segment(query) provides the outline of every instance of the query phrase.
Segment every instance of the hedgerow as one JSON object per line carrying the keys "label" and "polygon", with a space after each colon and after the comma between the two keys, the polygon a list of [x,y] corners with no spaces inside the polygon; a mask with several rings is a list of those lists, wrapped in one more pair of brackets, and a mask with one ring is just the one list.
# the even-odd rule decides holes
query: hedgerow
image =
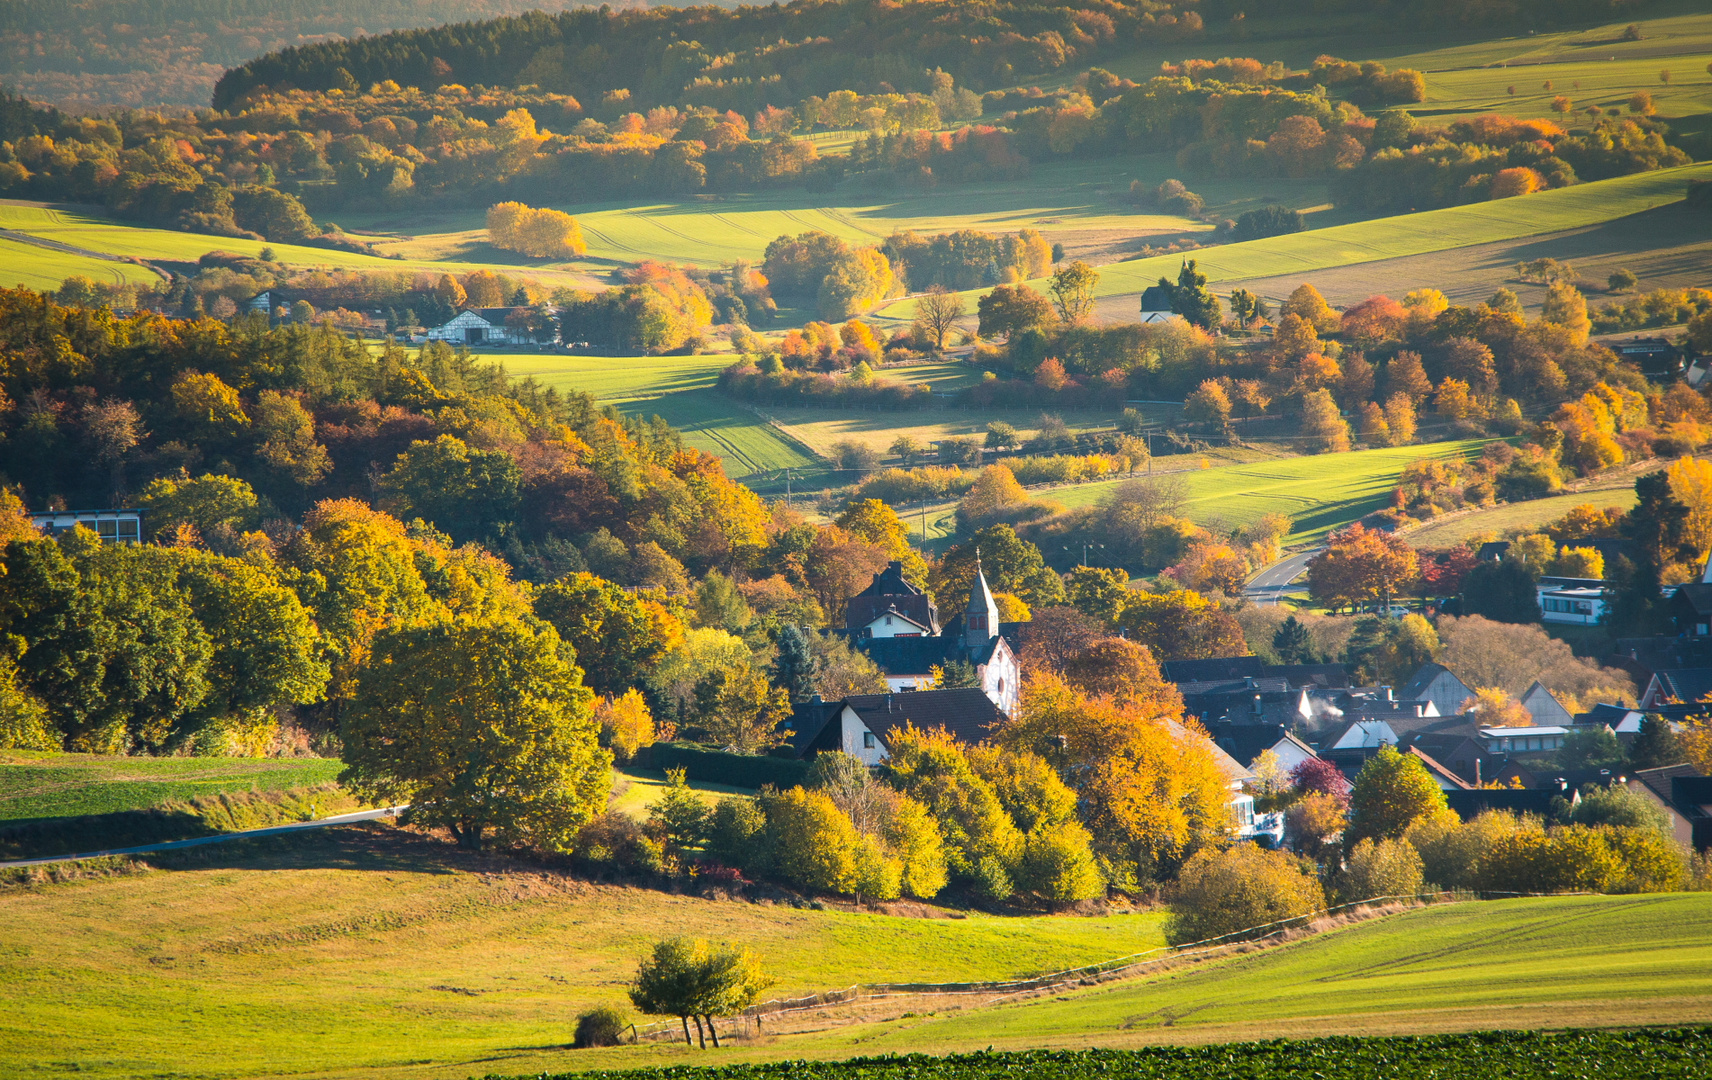
{"label": "hedgerow", "polygon": [[[1229,1076],[1255,1080],[1369,1080],[1373,1077],[1467,1080],[1587,1077],[1615,1080],[1704,1076],[1712,1045],[1712,1027],[1629,1031],[1496,1032],[1369,1038],[1339,1037],[1124,1050],[989,1052],[938,1057],[915,1055],[864,1058],[830,1062],[794,1061],[713,1067],[675,1067],[535,1075],[532,1080],[798,1080],[982,1080],[989,1077],[1039,1077],[1054,1080],[1226,1080]],[[491,1073],[485,1080],[505,1080]]]}

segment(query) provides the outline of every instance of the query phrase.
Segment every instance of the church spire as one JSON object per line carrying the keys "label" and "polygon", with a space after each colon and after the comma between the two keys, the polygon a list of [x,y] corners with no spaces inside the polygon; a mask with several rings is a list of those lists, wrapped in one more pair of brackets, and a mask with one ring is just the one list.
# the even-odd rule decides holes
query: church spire
{"label": "church spire", "polygon": [[984,645],[998,633],[999,617],[995,600],[981,566],[978,547],[976,553],[976,576],[971,588],[970,600],[965,612],[965,645],[972,648]]}

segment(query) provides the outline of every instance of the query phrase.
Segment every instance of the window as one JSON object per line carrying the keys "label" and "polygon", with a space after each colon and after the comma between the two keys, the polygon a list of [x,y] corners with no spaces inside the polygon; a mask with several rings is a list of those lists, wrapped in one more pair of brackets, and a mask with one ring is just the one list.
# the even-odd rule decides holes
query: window
{"label": "window", "polygon": [[876,746],[876,740],[873,732],[863,732],[863,749],[874,749]]}

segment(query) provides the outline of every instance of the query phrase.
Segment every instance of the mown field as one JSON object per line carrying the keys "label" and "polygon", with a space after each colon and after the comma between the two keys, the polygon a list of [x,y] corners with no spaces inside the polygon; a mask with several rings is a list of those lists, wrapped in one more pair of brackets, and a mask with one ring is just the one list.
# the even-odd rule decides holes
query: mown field
{"label": "mown field", "polygon": [[466,1077],[492,1071],[525,1072],[575,1059],[565,1051],[577,1012],[598,1003],[620,1003],[641,952],[662,935],[689,933],[753,946],[776,981],[769,993],[792,995],[865,981],[998,979],[1090,963],[1158,946],[1162,940],[1157,915],[917,918],[712,900],[519,871],[505,860],[480,858],[389,828],[334,828],[309,836],[218,845],[179,857],[181,869],[0,893],[0,1072],[5,1077],[91,1076]]}
{"label": "mown field", "polygon": [[[489,257],[478,261],[450,261],[443,263],[419,259],[397,260],[335,250],[152,228],[105,218],[97,208],[56,208],[34,203],[0,200],[0,228],[87,250],[117,256],[176,263],[194,263],[208,252],[219,250],[255,256],[265,247],[273,247],[277,260],[291,265],[385,272],[428,269],[458,273],[485,268],[504,273],[534,277],[549,283],[585,283],[587,277],[550,266],[536,266],[520,258],[489,250]],[[38,288],[57,286],[67,275],[82,274],[96,280],[113,280],[115,272],[138,281],[154,276],[144,269],[16,242],[2,241],[4,258],[0,263],[0,284],[26,283]]]}
{"label": "mown field", "polygon": [[1489,533],[1502,534],[1513,529],[1536,529],[1560,518],[1575,506],[1590,505],[1601,508],[1617,507],[1628,511],[1637,502],[1632,476],[1625,476],[1622,483],[1592,488],[1579,492],[1497,506],[1469,513],[1462,513],[1409,530],[1405,535],[1411,544],[1420,547],[1447,547],[1456,545],[1471,537]]}
{"label": "mown field", "polygon": [[[1312,273],[1340,267],[1451,250],[1591,226],[1680,201],[1690,180],[1712,179],[1712,163],[1699,163],[1506,199],[1333,226],[1280,237],[1230,244],[1193,253],[1201,270],[1214,285],[1255,278],[1288,276],[1300,282]],[[1161,276],[1175,276],[1184,256],[1170,254],[1101,267],[1096,293],[1098,297],[1129,296],[1154,283]],[[887,306],[882,313],[898,319],[912,316],[914,300],[905,299]]]}
{"label": "mown field", "polygon": [[0,749],[0,822],[114,813],[151,807],[169,801],[223,793],[282,790],[334,781],[343,766],[337,759],[307,758],[155,758],[43,753]]}
{"label": "mown field", "polygon": [[[1269,512],[1290,515],[1295,526],[1287,542],[1309,541],[1385,507],[1401,469],[1419,459],[1461,457],[1477,454],[1487,440],[1470,439],[1324,455],[1309,455],[1172,473],[1187,488],[1185,515],[1198,524],[1232,526],[1247,523]],[[1125,479],[1089,483],[1050,490],[1044,497],[1071,507],[1097,503]]]}

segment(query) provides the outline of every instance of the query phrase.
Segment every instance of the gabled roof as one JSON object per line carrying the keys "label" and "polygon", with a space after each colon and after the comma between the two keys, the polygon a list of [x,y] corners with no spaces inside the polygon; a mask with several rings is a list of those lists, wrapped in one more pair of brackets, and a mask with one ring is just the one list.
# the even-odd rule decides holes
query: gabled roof
{"label": "gabled roof", "polygon": [[897,606],[893,604],[888,606],[884,611],[877,611],[864,620],[864,625],[870,625],[882,617],[889,616],[900,620],[913,626],[927,634],[933,634],[932,627],[899,610]]}
{"label": "gabled roof", "polygon": [[1712,691],[1712,668],[1683,668],[1656,671],[1654,676],[1659,682],[1663,694],[1685,704],[1695,703]]}
{"label": "gabled roof", "polygon": [[1466,696],[1473,696],[1473,691],[1446,667],[1435,662],[1425,664],[1402,686],[1397,689],[1397,697],[1410,700],[1426,698],[1428,690],[1434,682],[1445,676],[1463,686]]}
{"label": "gabled roof", "polygon": [[993,728],[1008,718],[978,687],[851,696],[846,702],[868,728],[883,742],[889,744],[891,734],[911,725],[919,729],[943,728],[962,742],[973,744],[983,742],[991,736]]}
{"label": "gabled roof", "polygon": [[1194,732],[1186,726],[1174,720],[1167,719],[1167,723],[1174,734],[1180,737],[1193,735],[1203,739],[1214,756],[1215,762],[1228,782],[1233,784],[1257,778],[1256,776],[1208,737]]}
{"label": "gabled roof", "polygon": [[893,560],[882,570],[875,574],[870,584],[856,595],[861,596],[875,596],[924,595],[923,590],[911,584],[903,577],[901,561]]}
{"label": "gabled roof", "polygon": [[1674,806],[1673,780],[1681,778],[1695,778],[1701,775],[1696,767],[1690,764],[1682,763],[1657,768],[1638,770],[1632,774],[1634,780],[1642,784],[1666,806]]}
{"label": "gabled roof", "polygon": [[1712,615],[1712,585],[1700,582],[1691,582],[1679,586],[1675,595],[1676,603],[1690,608],[1697,616]]}
{"label": "gabled roof", "polygon": [[1450,809],[1466,822],[1489,810],[1501,810],[1513,813],[1529,813],[1543,816],[1549,814],[1554,799],[1563,797],[1562,793],[1554,789],[1454,789],[1445,792]]}
{"label": "gabled roof", "polygon": [[1417,747],[1412,746],[1406,751],[1419,759],[1427,769],[1429,773],[1440,778],[1454,789],[1463,790],[1469,790],[1474,787],[1457,774]]}
{"label": "gabled roof", "polygon": [[1266,665],[1263,674],[1268,677],[1279,677],[1288,681],[1292,687],[1311,686],[1322,688],[1344,688],[1350,686],[1350,675],[1346,665],[1339,663],[1316,664]]}
{"label": "gabled roof", "polygon": [[1155,312],[1170,312],[1172,308],[1172,291],[1161,285],[1155,284],[1145,289],[1141,295],[1140,304],[1140,309],[1142,313]]}
{"label": "gabled roof", "polygon": [[1176,683],[1239,679],[1263,676],[1265,665],[1260,656],[1244,656],[1189,660],[1167,661],[1161,664],[1162,674],[1166,680]]}
{"label": "gabled roof", "polygon": [[1221,722],[1208,725],[1209,734],[1217,746],[1245,768],[1251,768],[1255,759],[1265,751],[1273,749],[1282,743],[1292,743],[1308,756],[1313,756],[1313,750],[1294,736],[1282,724],[1268,723],[1239,723]]}
{"label": "gabled roof", "polygon": [[927,676],[933,666],[944,667],[950,660],[963,658],[965,654],[960,637],[955,638],[946,633],[937,636],[874,638],[851,641],[852,647],[864,653],[886,674],[893,677],[912,676]]}
{"label": "gabled roof", "polygon": [[1543,684],[1536,679],[1520,699],[1520,703],[1529,713],[1537,724],[1572,724],[1572,716],[1568,711]]}

